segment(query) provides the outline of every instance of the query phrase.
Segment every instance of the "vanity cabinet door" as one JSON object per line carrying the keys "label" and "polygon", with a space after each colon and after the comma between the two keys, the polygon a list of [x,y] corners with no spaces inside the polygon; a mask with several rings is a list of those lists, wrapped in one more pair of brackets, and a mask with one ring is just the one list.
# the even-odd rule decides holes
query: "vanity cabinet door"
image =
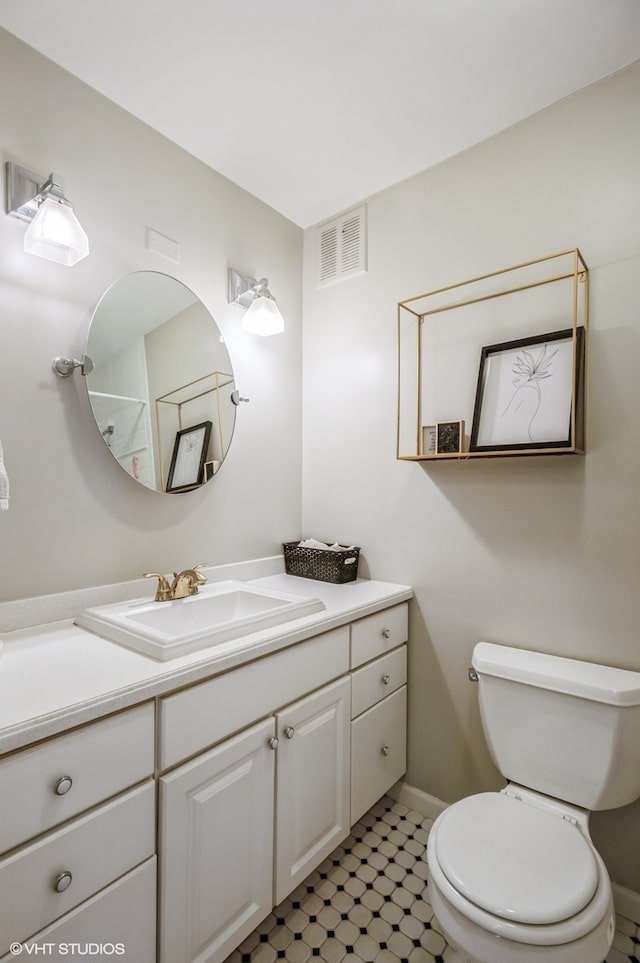
{"label": "vanity cabinet door", "polygon": [[349,719],[350,679],[343,678],[279,712],[276,717],[279,743],[277,754],[275,905],[279,904],[349,833],[350,723]]}
{"label": "vanity cabinet door", "polygon": [[407,689],[406,684],[352,721],[351,813],[351,825],[355,823],[406,772]]}
{"label": "vanity cabinet door", "polygon": [[160,778],[160,963],[216,963],[225,959],[272,909],[273,817],[275,755],[269,741],[275,736],[275,720],[271,717]]}

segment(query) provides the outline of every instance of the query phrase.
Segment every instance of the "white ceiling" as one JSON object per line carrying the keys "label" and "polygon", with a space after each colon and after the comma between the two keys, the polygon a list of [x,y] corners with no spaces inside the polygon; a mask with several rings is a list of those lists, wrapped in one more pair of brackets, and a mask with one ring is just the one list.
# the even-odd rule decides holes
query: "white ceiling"
{"label": "white ceiling", "polygon": [[640,0],[0,0],[0,24],[23,40],[302,227],[322,221],[397,182],[445,159],[640,58]]}

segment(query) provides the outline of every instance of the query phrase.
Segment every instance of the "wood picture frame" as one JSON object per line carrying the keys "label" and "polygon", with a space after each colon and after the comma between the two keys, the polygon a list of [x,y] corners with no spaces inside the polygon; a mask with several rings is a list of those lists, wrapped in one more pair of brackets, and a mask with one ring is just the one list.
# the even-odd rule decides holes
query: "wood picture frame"
{"label": "wood picture frame", "polygon": [[436,445],[437,433],[436,424],[431,425],[426,425],[422,427],[422,450],[421,454],[424,456],[432,456],[436,454]]}

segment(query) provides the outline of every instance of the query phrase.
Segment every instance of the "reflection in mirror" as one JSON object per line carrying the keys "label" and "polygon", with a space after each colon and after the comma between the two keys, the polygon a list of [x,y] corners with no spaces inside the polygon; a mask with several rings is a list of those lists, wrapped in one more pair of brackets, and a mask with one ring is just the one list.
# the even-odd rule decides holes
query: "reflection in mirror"
{"label": "reflection in mirror", "polygon": [[230,399],[235,386],[230,358],[217,324],[200,300],[180,281],[155,271],[138,271],[119,280],[106,291],[96,308],[89,329],[86,352],[96,365],[86,380],[93,413],[105,443],[122,468],[142,485],[165,493],[174,455],[185,430],[208,421],[212,424],[201,468],[191,484],[179,487],[181,491],[197,488],[211,479],[226,456],[235,426],[236,405]]}

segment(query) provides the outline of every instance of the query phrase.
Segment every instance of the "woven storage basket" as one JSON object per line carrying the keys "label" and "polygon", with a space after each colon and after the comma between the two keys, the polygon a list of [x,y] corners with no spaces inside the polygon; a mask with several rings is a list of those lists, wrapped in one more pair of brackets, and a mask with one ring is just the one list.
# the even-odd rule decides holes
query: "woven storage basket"
{"label": "woven storage basket", "polygon": [[302,547],[296,542],[283,543],[286,573],[293,575],[334,583],[341,584],[356,580],[360,549],[355,546],[344,551],[319,549]]}

